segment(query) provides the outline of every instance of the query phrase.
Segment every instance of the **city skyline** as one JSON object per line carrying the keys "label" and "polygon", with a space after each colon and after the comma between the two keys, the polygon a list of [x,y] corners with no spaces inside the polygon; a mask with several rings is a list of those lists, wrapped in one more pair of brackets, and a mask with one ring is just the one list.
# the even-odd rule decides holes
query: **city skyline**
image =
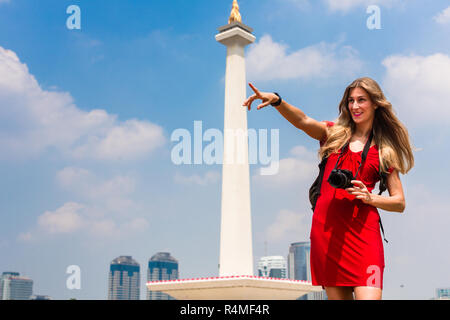
{"label": "city skyline", "polygon": [[[264,256],[259,258],[255,268],[259,277],[276,277],[310,281],[310,270],[306,270],[306,276],[303,272],[292,274],[293,270],[304,268],[303,263],[294,257],[298,249],[292,249],[296,247],[305,247],[309,249],[309,242],[292,243],[289,247],[289,253],[286,260],[283,256]],[[48,295],[37,294],[32,290],[33,280],[15,271],[3,271],[0,280],[0,300],[9,300],[13,299],[26,300],[51,300],[54,298]],[[147,277],[144,281],[143,286],[144,288],[147,281],[171,280],[178,279],[178,261],[171,256],[169,252],[158,252],[151,257],[148,261],[148,266]],[[162,267],[165,262],[175,263],[176,267],[169,266],[170,269],[175,270],[173,276],[168,273],[164,270],[164,275],[155,275],[150,271],[152,261],[155,261],[152,267]],[[450,299],[450,288],[446,287],[435,288],[435,295],[428,299],[446,300]],[[10,289],[5,290],[5,283],[3,280],[7,278],[13,278],[20,281],[31,283],[30,287],[22,285],[16,286],[12,294]],[[146,295],[142,296],[138,293],[137,295],[138,299],[124,299],[127,300],[167,300],[167,295],[156,292],[153,293],[154,297],[150,297],[150,291],[146,290]],[[121,255],[111,262],[110,266],[117,262],[134,265],[140,270],[140,264],[133,260],[131,256]],[[327,297],[324,291],[307,294],[299,300],[322,300]],[[112,298],[111,285],[111,268],[108,292],[108,300]],[[309,269],[309,262],[305,268]],[[6,284],[10,287],[10,283]]]}
{"label": "city skyline", "polygon": [[[145,283],[149,281],[174,280],[179,278],[178,261],[168,252],[157,252],[148,259],[146,277],[140,277],[140,263],[128,255],[121,255],[112,260],[109,266],[109,278],[108,282],[107,299],[112,300],[127,300],[130,296],[130,287],[117,289],[117,284],[122,281],[122,277],[131,281],[132,279],[122,275],[126,272],[137,272],[137,276],[139,287],[145,287]],[[255,269],[258,276],[263,277],[287,278],[288,273],[287,268],[287,259],[282,256],[262,256],[255,263]],[[139,291],[135,296],[140,298],[130,300],[167,300],[167,295],[162,293],[155,292],[151,297],[152,293],[146,289],[146,295],[141,295]],[[1,276],[13,276],[21,279],[25,279],[33,283],[32,279],[20,275],[18,272],[4,271]],[[38,299],[53,299],[49,295],[37,294],[31,290],[29,296]],[[2,300],[3,284],[2,279],[0,279],[0,300]],[[292,279],[311,281],[309,279],[300,277],[296,278],[292,277]],[[265,266],[263,275],[261,266]],[[157,271],[153,271],[156,267]]]}
{"label": "city skyline", "polygon": [[[84,0],[77,1],[78,12],[72,1],[46,1],[0,0],[0,210],[3,219],[0,228],[0,270],[19,272],[34,280],[34,291],[59,299],[104,299],[108,281],[107,270],[112,259],[125,253],[141,263],[157,252],[170,252],[180,263],[181,279],[218,275],[219,254],[221,166],[196,155],[204,155],[212,144],[206,133],[222,132],[223,124],[225,54],[214,38],[218,27],[227,23],[233,1],[135,1],[110,4]],[[438,161],[446,156],[449,149],[446,105],[450,104],[450,46],[448,42],[450,23],[448,1],[392,0],[357,1],[311,0],[239,0],[243,23],[253,28],[256,41],[246,49],[247,80],[263,91],[275,91],[316,120],[334,120],[337,116],[337,106],[347,84],[359,76],[371,76],[379,82],[398,115],[407,127],[415,147],[416,165],[410,173],[401,176],[406,196],[406,209],[403,215],[380,211],[389,243],[384,246],[386,260],[384,298],[389,299],[427,299],[434,296],[436,288],[447,288],[450,258],[442,254],[450,249],[445,237],[450,220],[447,211],[448,180],[450,172]],[[278,173],[265,176],[259,172],[268,165],[259,161],[250,166],[254,264],[261,256],[280,255],[286,258],[291,243],[308,241],[312,213],[307,194],[317,172],[317,143],[291,125],[272,108],[248,112],[248,127],[266,134],[278,130],[279,139],[278,152]],[[192,164],[177,164],[171,156],[178,142],[170,138],[178,128],[191,134]],[[69,266],[79,266],[81,285],[79,289],[67,287]],[[140,299],[146,295],[143,271],[140,286]]]}

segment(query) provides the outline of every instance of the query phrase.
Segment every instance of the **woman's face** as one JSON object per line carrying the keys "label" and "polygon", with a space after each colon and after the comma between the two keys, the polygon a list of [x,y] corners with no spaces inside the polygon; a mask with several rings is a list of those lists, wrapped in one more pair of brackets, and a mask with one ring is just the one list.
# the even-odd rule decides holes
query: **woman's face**
{"label": "woman's face", "polygon": [[349,94],[348,101],[348,108],[353,120],[357,125],[362,123],[374,121],[373,120],[375,116],[375,111],[377,107],[371,100],[367,92],[363,88],[358,87],[351,89]]}

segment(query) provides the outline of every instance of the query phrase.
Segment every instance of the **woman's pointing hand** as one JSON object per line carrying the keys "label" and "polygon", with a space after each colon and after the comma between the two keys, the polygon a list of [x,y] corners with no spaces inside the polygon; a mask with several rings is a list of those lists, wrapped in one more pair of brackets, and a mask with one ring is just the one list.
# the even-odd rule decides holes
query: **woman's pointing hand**
{"label": "woman's pointing hand", "polygon": [[247,107],[250,112],[252,102],[257,99],[262,100],[262,103],[257,106],[258,110],[278,101],[279,97],[273,93],[261,92],[255,87],[250,82],[249,85],[254,92],[256,94],[254,94],[247,99],[243,104],[243,106],[247,106]]}

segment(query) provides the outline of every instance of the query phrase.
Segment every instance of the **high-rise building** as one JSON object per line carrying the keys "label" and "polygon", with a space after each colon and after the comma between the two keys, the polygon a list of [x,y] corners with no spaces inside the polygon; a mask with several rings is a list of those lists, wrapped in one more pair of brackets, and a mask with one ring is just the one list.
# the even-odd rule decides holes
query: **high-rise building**
{"label": "high-rise building", "polygon": [[439,300],[450,300],[450,288],[437,288],[436,291],[436,299]]}
{"label": "high-rise building", "polygon": [[288,278],[298,280],[302,280],[311,281],[310,264],[310,242],[297,242],[291,244],[289,248],[288,261]]}
{"label": "high-rise building", "polygon": [[0,281],[0,300],[28,300],[32,295],[33,280],[26,277],[20,276],[19,272],[3,272]]}
{"label": "high-rise building", "polygon": [[110,300],[140,300],[140,265],[130,256],[120,256],[112,261],[110,265],[109,279],[108,298]]}
{"label": "high-rise building", "polygon": [[[178,261],[174,258],[167,252],[159,252],[150,258],[148,264],[147,281],[176,280],[179,276]],[[164,293],[158,291],[152,292],[154,291],[147,290],[147,300],[174,300],[174,298]]]}
{"label": "high-rise building", "polygon": [[268,256],[264,257],[261,257],[258,263],[258,276],[263,277],[283,278],[287,278],[286,265],[286,259],[281,256]]}
{"label": "high-rise building", "polygon": [[[288,261],[288,278],[291,279],[300,280],[311,281],[310,260],[310,242],[296,242],[291,244],[289,248]],[[320,292],[313,292],[303,296],[298,299],[303,300],[322,300],[326,299],[326,294],[324,290]]]}

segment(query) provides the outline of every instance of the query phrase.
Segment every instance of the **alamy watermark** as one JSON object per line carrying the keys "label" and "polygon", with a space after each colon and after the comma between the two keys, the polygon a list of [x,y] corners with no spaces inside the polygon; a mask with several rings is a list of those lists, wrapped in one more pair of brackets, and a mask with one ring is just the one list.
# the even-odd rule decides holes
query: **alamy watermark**
{"label": "alamy watermark", "polygon": [[366,25],[369,30],[380,29],[381,29],[381,10],[379,6],[375,5],[371,5],[367,7],[366,12],[366,13],[371,15],[367,18]]}
{"label": "alamy watermark", "polygon": [[[193,136],[190,131],[184,128],[180,128],[173,131],[171,135],[171,142],[179,142],[171,149],[171,161],[177,165],[205,164],[207,165],[222,164],[226,165],[231,164],[260,164],[268,167],[262,167],[260,171],[260,175],[274,175],[278,173],[279,165],[279,129],[270,129],[270,153],[269,155],[268,129],[225,129],[224,133],[218,129],[214,128],[210,128],[203,132],[203,126],[202,121],[194,121]],[[202,146],[205,141],[207,146]]]}
{"label": "alamy watermark", "polygon": [[382,272],[379,266],[375,265],[371,265],[367,268],[366,273],[369,275],[367,279],[366,284],[368,287],[372,287],[381,288],[381,278]]}
{"label": "alamy watermark", "polygon": [[71,15],[67,18],[66,23],[66,25],[69,30],[71,30],[75,29],[80,30],[81,28],[81,10],[79,6],[75,5],[71,5],[67,7],[66,13]]}
{"label": "alamy watermark", "polygon": [[81,289],[81,268],[77,265],[71,265],[67,267],[66,272],[66,273],[71,275],[66,279],[66,288],[70,290],[76,289],[79,290]]}

